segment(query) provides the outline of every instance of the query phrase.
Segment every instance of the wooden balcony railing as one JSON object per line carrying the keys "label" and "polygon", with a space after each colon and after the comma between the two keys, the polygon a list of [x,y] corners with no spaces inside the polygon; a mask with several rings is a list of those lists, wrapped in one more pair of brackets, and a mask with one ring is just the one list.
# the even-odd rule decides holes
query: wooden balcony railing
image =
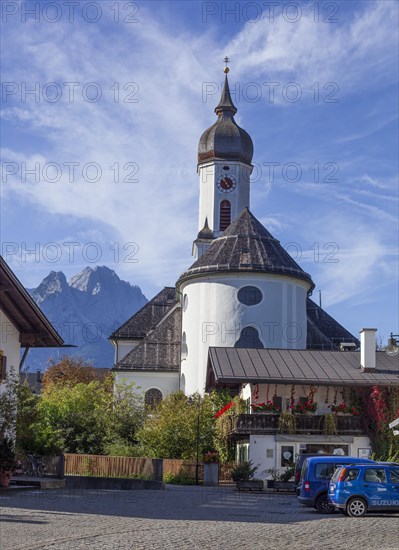
{"label": "wooden balcony railing", "polygon": [[[230,435],[270,434],[279,432],[279,414],[273,414],[258,413],[254,414],[245,414],[230,417]],[[324,423],[325,419],[324,415],[295,415],[296,425],[295,434],[311,434],[324,435]],[[344,415],[346,416],[337,416],[337,429],[338,435],[356,435],[363,434],[363,430],[360,416]]]}

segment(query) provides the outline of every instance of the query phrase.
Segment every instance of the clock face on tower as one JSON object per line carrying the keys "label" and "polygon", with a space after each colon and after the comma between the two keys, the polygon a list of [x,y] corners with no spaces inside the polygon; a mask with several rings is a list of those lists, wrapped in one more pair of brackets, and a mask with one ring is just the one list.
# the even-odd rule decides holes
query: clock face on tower
{"label": "clock face on tower", "polygon": [[236,181],[235,180],[232,176],[228,176],[224,175],[219,178],[217,185],[218,189],[222,192],[226,193],[231,192],[235,189],[236,185]]}

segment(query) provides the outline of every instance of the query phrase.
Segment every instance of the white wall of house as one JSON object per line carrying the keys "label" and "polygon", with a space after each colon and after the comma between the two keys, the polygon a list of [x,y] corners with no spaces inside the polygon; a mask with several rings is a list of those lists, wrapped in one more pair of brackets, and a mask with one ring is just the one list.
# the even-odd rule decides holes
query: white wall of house
{"label": "white wall of house", "polygon": [[[187,357],[182,361],[181,368],[184,390],[188,395],[197,391],[204,393],[208,350],[209,346],[233,347],[239,338],[243,328],[249,326],[256,328],[264,348],[295,349],[305,349],[307,331],[306,300],[309,284],[296,278],[253,273],[227,273],[207,277],[203,276],[183,282],[181,289],[183,300],[182,330],[182,341],[187,343]],[[237,296],[239,289],[246,286],[255,286],[262,292],[262,300],[258,305],[248,306],[240,303]]]}
{"label": "white wall of house", "polygon": [[122,383],[126,383],[128,384],[134,382],[139,387],[143,394],[145,394],[147,390],[154,388],[160,390],[163,398],[179,389],[179,373],[175,372],[170,373],[166,372],[149,372],[127,371],[115,372],[115,381],[117,384]]}
{"label": "white wall of house", "polygon": [[[19,333],[16,328],[2,311],[0,311],[0,325],[1,333],[0,348],[7,359],[7,374],[13,368],[15,372],[18,372],[19,368],[21,346],[19,340]],[[3,386],[5,384],[0,384],[0,392]]]}
{"label": "white wall of house", "polygon": [[[283,453],[293,453],[294,458],[302,452],[308,447],[308,452],[317,453],[318,449],[332,452],[333,447],[338,449],[342,449],[349,456],[358,457],[363,456],[371,451],[371,447],[369,438],[364,436],[325,436],[321,435],[309,436],[305,435],[273,434],[268,435],[251,435],[249,441],[248,457],[258,468],[256,475],[259,479],[270,479],[271,477],[267,470],[274,468],[281,472],[285,469]],[[312,446],[311,451],[309,451],[309,446]],[[241,445],[248,445],[248,443],[244,443]]]}

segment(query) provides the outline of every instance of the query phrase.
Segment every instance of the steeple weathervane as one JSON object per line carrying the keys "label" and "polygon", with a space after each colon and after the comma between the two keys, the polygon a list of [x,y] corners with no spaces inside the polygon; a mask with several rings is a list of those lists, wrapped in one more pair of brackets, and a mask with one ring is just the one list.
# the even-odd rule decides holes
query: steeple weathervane
{"label": "steeple weathervane", "polygon": [[227,67],[229,66],[227,66],[230,61],[229,57],[227,55],[224,59],[224,61],[226,65],[224,69],[224,73],[226,74],[228,73],[230,69]]}

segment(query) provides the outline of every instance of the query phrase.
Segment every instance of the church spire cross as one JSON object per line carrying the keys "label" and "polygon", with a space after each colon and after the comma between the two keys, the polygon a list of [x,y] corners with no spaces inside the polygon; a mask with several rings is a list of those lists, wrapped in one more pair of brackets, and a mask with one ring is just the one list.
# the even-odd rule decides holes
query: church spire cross
{"label": "church spire cross", "polygon": [[226,65],[224,69],[225,77],[224,85],[222,90],[221,97],[219,103],[215,109],[215,113],[218,115],[225,113],[229,113],[234,115],[237,111],[237,110],[232,100],[229,87],[227,73],[230,71],[227,65],[230,61],[229,57],[226,56],[224,59]]}

